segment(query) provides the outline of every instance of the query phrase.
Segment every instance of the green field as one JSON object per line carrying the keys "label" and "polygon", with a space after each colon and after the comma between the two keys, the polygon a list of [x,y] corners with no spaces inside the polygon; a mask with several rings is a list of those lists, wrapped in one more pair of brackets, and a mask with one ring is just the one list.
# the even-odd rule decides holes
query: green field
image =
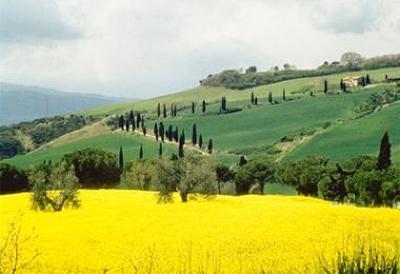
{"label": "green field", "polygon": [[335,124],[342,120],[346,121],[356,117],[355,108],[356,106],[367,99],[370,94],[383,91],[383,87],[377,87],[371,89],[358,91],[351,94],[341,95],[334,95],[311,97],[308,96],[301,99],[274,105],[266,104],[230,114],[226,114],[207,116],[196,115],[175,119],[163,119],[165,125],[171,124],[185,130],[186,136],[190,140],[193,122],[197,127],[197,132],[202,135],[205,142],[209,138],[213,138],[215,149],[220,152],[242,154],[275,153],[270,147],[279,142],[283,136],[292,137],[296,137],[302,134],[306,135],[311,132],[322,127],[326,123]]}
{"label": "green field", "polygon": [[380,111],[367,116],[361,119],[353,120],[343,124],[333,126],[329,129],[313,138],[311,141],[301,146],[287,157],[288,160],[293,159],[299,159],[311,154],[321,155],[343,162],[362,153],[377,156],[379,153],[380,140],[384,132],[388,130],[392,145],[392,160],[396,162],[400,162],[400,104],[396,103]]}
{"label": "green field", "polygon": [[[154,158],[158,156],[159,144],[151,140],[142,137],[127,133],[119,133],[115,132],[78,140],[65,144],[33,152],[29,154],[15,157],[5,160],[6,162],[24,168],[39,164],[46,160],[58,161],[63,155],[77,150],[91,147],[104,149],[105,150],[110,151],[118,155],[120,147],[121,145],[123,147],[124,157],[125,161],[135,160],[139,158],[139,153],[140,145],[143,144],[144,158]],[[163,149],[165,155],[171,155],[172,153],[176,153],[176,146],[172,144],[164,144]]]}

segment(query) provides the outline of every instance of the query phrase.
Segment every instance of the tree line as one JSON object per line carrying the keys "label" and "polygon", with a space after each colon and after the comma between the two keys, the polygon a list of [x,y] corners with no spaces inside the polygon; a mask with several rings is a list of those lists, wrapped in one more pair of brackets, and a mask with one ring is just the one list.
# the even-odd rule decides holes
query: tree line
{"label": "tree line", "polygon": [[[400,168],[391,163],[391,146],[387,132],[382,138],[378,157],[366,156],[359,156],[341,165],[324,157],[310,156],[300,160],[278,163],[262,157],[248,160],[243,155],[237,164],[230,167],[220,164],[215,164],[211,159],[193,151],[183,157],[173,154],[170,158],[162,157],[155,160],[141,160],[124,163],[122,154],[118,157],[113,153],[95,149],[84,149],[67,154],[56,164],[46,161],[30,171],[22,171],[6,163],[0,163],[0,193],[11,193],[29,190],[33,192],[34,208],[43,210],[49,207],[56,211],[61,210],[64,205],[79,206],[78,188],[114,188],[120,183],[121,176],[130,184],[134,184],[137,188],[157,190],[159,194],[159,201],[168,201],[172,199],[174,191],[178,191],[182,201],[186,202],[191,194],[211,197],[216,194],[221,194],[228,185],[234,185],[234,194],[241,195],[256,191],[264,195],[265,184],[278,183],[293,186],[300,195],[319,197],[338,202],[349,202],[367,206],[392,206],[400,201]],[[54,190],[60,190],[57,199],[47,193]]]}
{"label": "tree line", "polygon": [[210,74],[204,79],[200,80],[200,85],[204,86],[223,87],[231,89],[238,89],[240,90],[274,83],[298,78],[324,76],[344,72],[360,71],[366,69],[375,69],[389,67],[395,67],[400,66],[400,54],[392,55],[388,55],[372,58],[363,58],[360,54],[353,52],[346,52],[341,56],[341,60],[331,62],[325,61],[322,65],[315,69],[305,70],[299,70],[294,67],[287,64],[284,65],[282,71],[278,66],[274,66],[270,71],[259,72],[255,66],[250,67],[244,71],[232,69],[223,71],[216,74]]}
{"label": "tree line", "polygon": [[[400,167],[391,165],[391,147],[388,134],[386,132],[381,141],[379,157],[365,156],[360,156],[350,160],[342,165],[323,157],[311,156],[299,160],[280,163],[275,163],[264,156],[249,160],[242,156],[237,164],[231,167],[221,164],[215,164],[208,158],[200,155],[190,154],[185,158],[177,158],[140,161],[129,165],[124,173],[127,182],[131,182],[135,187],[146,190],[150,189],[159,191],[160,201],[170,200],[173,192],[178,191],[183,202],[186,202],[189,194],[210,196],[223,193],[241,195],[257,192],[263,195],[266,184],[277,183],[292,186],[296,189],[299,195],[312,196],[342,203],[348,202],[366,206],[393,206],[400,201]],[[229,185],[234,187],[234,192],[228,193],[224,191]]]}

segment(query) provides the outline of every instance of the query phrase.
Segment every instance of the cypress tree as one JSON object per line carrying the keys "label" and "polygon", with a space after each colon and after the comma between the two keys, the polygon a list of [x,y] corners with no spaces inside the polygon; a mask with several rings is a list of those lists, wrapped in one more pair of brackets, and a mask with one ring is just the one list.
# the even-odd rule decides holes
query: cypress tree
{"label": "cypress tree", "polygon": [[162,142],[164,142],[164,132],[165,134],[164,129],[164,127],[163,122],[160,122],[159,127],[159,135],[160,137]]}
{"label": "cypress tree", "polygon": [[365,77],[363,75],[361,78],[361,83],[362,87],[365,87],[366,83]]}
{"label": "cypress tree", "polygon": [[131,122],[131,124],[134,119],[134,112],[135,111],[131,110],[129,116],[129,118]]}
{"label": "cypress tree", "polygon": [[192,144],[195,145],[197,144],[197,131],[196,124],[193,124],[192,129]]}
{"label": "cypress tree", "polygon": [[271,105],[273,102],[272,92],[269,92],[268,100]]}
{"label": "cypress tree", "polygon": [[387,130],[384,134],[384,135],[381,140],[380,151],[378,159],[378,169],[381,170],[386,170],[391,164],[391,145],[389,141],[389,138]]}
{"label": "cypress tree", "polygon": [[142,160],[144,155],[143,150],[143,146],[141,143],[139,153],[139,159]]}
{"label": "cypress tree", "polygon": [[283,91],[282,97],[283,101],[286,101],[286,92],[284,88]]}
{"label": "cypress tree", "polygon": [[136,119],[136,128],[139,129],[141,120],[141,115],[138,113],[137,112]]}
{"label": "cypress tree", "polygon": [[372,84],[371,83],[370,76],[368,73],[366,76],[366,85]]}
{"label": "cypress tree", "polygon": [[171,142],[173,138],[173,130],[172,125],[169,125],[168,130],[168,140]]}
{"label": "cypress tree", "polygon": [[341,79],[340,84],[340,89],[344,92],[346,92],[347,87],[346,86],[345,81],[344,83],[343,79]]}
{"label": "cypress tree", "polygon": [[324,93],[327,94],[328,90],[328,82],[325,78],[324,83]]}
{"label": "cypress tree", "polygon": [[388,76],[389,75],[385,74],[385,82],[388,82]]}
{"label": "cypress tree", "polygon": [[154,135],[155,137],[158,142],[159,133],[158,130],[158,126],[156,122],[154,125],[154,131],[153,129]]}
{"label": "cypress tree", "polygon": [[193,101],[191,106],[192,114],[196,113],[195,112],[195,104]]}
{"label": "cypress tree", "polygon": [[213,150],[213,140],[211,139],[209,139],[208,145],[207,150],[208,148],[208,153],[211,154],[212,154]]}
{"label": "cypress tree", "polygon": [[124,117],[122,114],[119,119],[119,127],[122,131],[124,129],[125,121],[124,122]]}
{"label": "cypress tree", "polygon": [[254,92],[251,92],[251,99],[250,97],[251,104],[254,104],[255,103]]}
{"label": "cypress tree", "polygon": [[122,146],[120,146],[119,159],[119,167],[121,171],[123,170],[124,162],[123,151]]}
{"label": "cypress tree", "polygon": [[160,118],[161,112],[161,108],[160,103],[158,103],[157,108],[157,114],[158,118]]}
{"label": "cypress tree", "polygon": [[135,119],[136,118],[133,118],[132,125],[132,131],[135,131],[136,130]]}
{"label": "cypress tree", "polygon": [[162,142],[160,142],[159,145],[159,157],[162,158],[163,151],[162,146]]}
{"label": "cypress tree", "polygon": [[247,162],[246,158],[242,155],[239,160],[239,166],[243,166],[243,165],[247,164]]}
{"label": "cypress tree", "polygon": [[203,139],[201,133],[199,136],[199,148],[202,149],[203,143]]}
{"label": "cypress tree", "polygon": [[173,114],[175,118],[177,115],[177,107],[178,106],[174,105],[174,114]]}
{"label": "cypress tree", "polygon": [[147,132],[145,125],[143,125],[142,128],[143,135],[146,136]]}
{"label": "cypress tree", "polygon": [[141,119],[141,126],[143,130],[144,125],[145,127],[144,120],[144,114]]}
{"label": "cypress tree", "polygon": [[221,111],[224,112],[226,111],[227,101],[226,102],[226,97],[222,97],[221,100]]}
{"label": "cypress tree", "polygon": [[254,102],[255,105],[258,105],[258,97],[255,97]]}
{"label": "cypress tree", "polygon": [[174,132],[174,139],[177,144],[179,140],[179,135],[178,137],[179,133],[178,128],[177,126]]}
{"label": "cypress tree", "polygon": [[185,137],[183,129],[180,137],[179,140],[178,154],[179,158],[183,158],[184,156],[184,151]]}
{"label": "cypress tree", "polygon": [[166,118],[167,117],[167,113],[166,106],[167,105],[163,104],[163,117]]}
{"label": "cypress tree", "polygon": [[161,142],[164,142],[164,126],[163,122],[160,122],[160,125],[158,127],[158,135],[160,136],[161,140]]}
{"label": "cypress tree", "polygon": [[174,104],[171,104],[170,108],[171,116],[172,117],[174,117]]}
{"label": "cypress tree", "polygon": [[186,144],[185,138],[185,134],[184,130],[182,130],[181,137],[184,137],[182,138],[183,140],[183,144]]}
{"label": "cypress tree", "polygon": [[129,131],[130,127],[129,119],[128,118],[125,122],[125,125],[126,131]]}
{"label": "cypress tree", "polygon": [[206,103],[204,99],[202,102],[202,113],[205,113],[206,111]]}

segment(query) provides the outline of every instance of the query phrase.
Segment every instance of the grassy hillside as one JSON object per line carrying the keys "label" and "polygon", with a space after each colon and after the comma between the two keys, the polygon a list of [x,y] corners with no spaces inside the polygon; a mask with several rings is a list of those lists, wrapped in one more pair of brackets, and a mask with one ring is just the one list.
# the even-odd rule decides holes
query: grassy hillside
{"label": "grassy hillside", "polygon": [[[187,144],[190,143],[193,122],[197,124],[197,133],[202,135],[206,147],[209,137],[213,139],[215,151],[212,157],[218,161],[230,164],[236,162],[240,155],[255,156],[261,154],[266,154],[275,159],[294,159],[311,154],[320,154],[342,161],[359,154],[376,153],[379,148],[379,141],[385,129],[390,129],[393,139],[394,161],[400,161],[397,153],[400,149],[399,134],[400,128],[396,120],[397,106],[384,108],[381,112],[352,121],[357,115],[355,110],[358,105],[366,101],[371,94],[384,92],[384,84],[372,85],[366,88],[354,88],[351,93],[340,95],[324,95],[317,92],[323,78],[303,78],[241,91],[233,91],[220,88],[207,88],[203,87],[185,92],[152,99],[130,105],[121,105],[110,108],[93,110],[92,114],[114,114],[118,112],[124,113],[128,108],[144,109],[148,133],[152,134],[154,122],[163,121],[166,127],[171,124],[185,130]],[[154,139],[134,136],[130,133],[118,134],[102,130],[85,139],[76,134],[73,138],[63,138],[54,141],[56,145],[22,156],[15,157],[6,161],[21,167],[27,167],[49,159],[58,160],[66,153],[85,147],[99,147],[117,153],[121,144],[124,148],[126,160],[137,159],[140,142],[144,144],[145,157],[155,158],[158,154],[158,146]],[[187,108],[178,111],[178,117],[155,120],[154,112],[158,102],[178,102]],[[241,107],[242,111],[229,114],[219,114],[219,98],[224,95],[228,100],[228,108]],[[372,80],[382,80],[386,74],[393,76],[400,73],[399,69],[386,69],[382,70],[369,71]],[[197,106],[197,112],[193,115],[190,110],[190,102],[195,99],[199,104],[203,97],[209,102],[206,115],[201,113],[201,106]],[[308,91],[304,95],[297,93],[291,96],[293,100],[282,102],[281,93],[284,87],[288,96],[293,91]],[[267,102],[268,91],[275,91],[274,99],[279,100],[280,104],[272,105]],[[260,98],[258,106],[249,105],[250,92],[255,93]],[[338,83],[342,75],[333,75],[328,77],[330,82]],[[176,151],[176,145],[165,145],[169,153]],[[309,90],[314,90],[316,97],[309,96]],[[314,88],[307,87],[309,83],[314,83]],[[280,142],[284,137],[290,142]],[[356,74],[366,74],[367,72],[360,72]],[[329,86],[331,90],[337,88]]]}
{"label": "grassy hillside", "polygon": [[[60,144],[25,155],[18,156],[5,160],[5,162],[24,168],[42,163],[45,160],[51,160],[54,162],[62,158],[63,155],[80,149],[91,147],[96,147],[113,152],[118,155],[120,147],[121,145],[123,148],[125,161],[133,160],[139,158],[139,149],[141,144],[143,144],[144,158],[153,158],[158,155],[159,145],[155,142],[151,140],[129,134],[109,133],[101,135],[80,139],[64,144]],[[171,155],[172,153],[176,153],[176,146],[171,144],[172,145],[165,144],[163,148],[166,155]]]}
{"label": "grassy hillside", "polygon": [[180,105],[187,105],[194,101],[200,103],[204,98],[208,102],[212,102],[220,100],[222,96],[225,96],[229,102],[240,101],[244,100],[248,101],[252,91],[257,96],[265,101],[270,91],[276,96],[281,96],[284,88],[288,96],[293,92],[297,92],[302,91],[305,87],[310,89],[323,90],[323,80],[328,79],[329,87],[333,89],[339,89],[339,82],[342,77],[352,75],[364,75],[369,74],[372,81],[382,81],[387,73],[391,77],[400,77],[400,68],[386,68],[384,69],[344,73],[320,77],[301,78],[272,84],[244,90],[233,90],[222,88],[204,87],[200,87],[168,95],[142,101],[97,108],[85,112],[85,114],[92,115],[101,115],[122,113],[131,109],[152,112],[156,111],[157,102],[168,104],[174,103]]}
{"label": "grassy hillside", "polygon": [[336,125],[315,137],[307,143],[301,146],[286,158],[288,160],[302,158],[311,154],[316,154],[325,156],[338,161],[345,161],[362,153],[377,156],[379,153],[380,140],[384,131],[388,130],[391,139],[392,147],[392,153],[393,161],[400,162],[400,103],[396,103],[364,118],[347,122],[347,123]]}
{"label": "grassy hillside", "polygon": [[22,213],[22,239],[29,235],[37,237],[21,245],[21,261],[27,260],[38,249],[41,255],[28,266],[27,273],[99,273],[103,272],[122,273],[260,273],[264,271],[270,273],[314,273],[321,270],[320,259],[327,259],[326,266],[331,269],[334,258],[339,250],[349,255],[362,245],[375,245],[383,252],[392,253],[396,242],[400,241],[400,212],[396,210],[359,208],[345,205],[336,205],[313,198],[273,196],[247,196],[239,197],[219,196],[209,201],[198,200],[187,203],[157,204],[154,193],[150,192],[106,190],[91,191],[81,190],[82,208],[75,210],[66,210],[59,213],[30,211],[28,194],[0,196],[0,240],[4,237],[10,222]]}
{"label": "grassy hillside", "polygon": [[197,132],[202,134],[204,138],[213,138],[215,146],[217,150],[226,150],[240,153],[241,150],[246,154],[253,152],[261,152],[280,140],[283,136],[294,137],[306,133],[320,127],[327,122],[335,123],[340,119],[351,119],[355,114],[354,109],[356,105],[367,98],[370,94],[381,90],[375,88],[367,91],[357,92],[353,94],[311,97],[307,97],[297,100],[275,105],[266,104],[236,113],[207,116],[198,115],[185,117],[181,119],[168,119],[164,120],[164,125],[172,124],[184,129],[190,141],[193,122],[197,124]]}

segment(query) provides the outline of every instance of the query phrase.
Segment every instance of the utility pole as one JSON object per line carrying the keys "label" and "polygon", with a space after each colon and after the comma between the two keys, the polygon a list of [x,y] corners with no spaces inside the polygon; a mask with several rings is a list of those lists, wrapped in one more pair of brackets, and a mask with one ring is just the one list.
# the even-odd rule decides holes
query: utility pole
{"label": "utility pole", "polygon": [[48,111],[49,106],[48,97],[46,97],[45,102],[45,113],[47,118],[49,115],[49,109]]}

